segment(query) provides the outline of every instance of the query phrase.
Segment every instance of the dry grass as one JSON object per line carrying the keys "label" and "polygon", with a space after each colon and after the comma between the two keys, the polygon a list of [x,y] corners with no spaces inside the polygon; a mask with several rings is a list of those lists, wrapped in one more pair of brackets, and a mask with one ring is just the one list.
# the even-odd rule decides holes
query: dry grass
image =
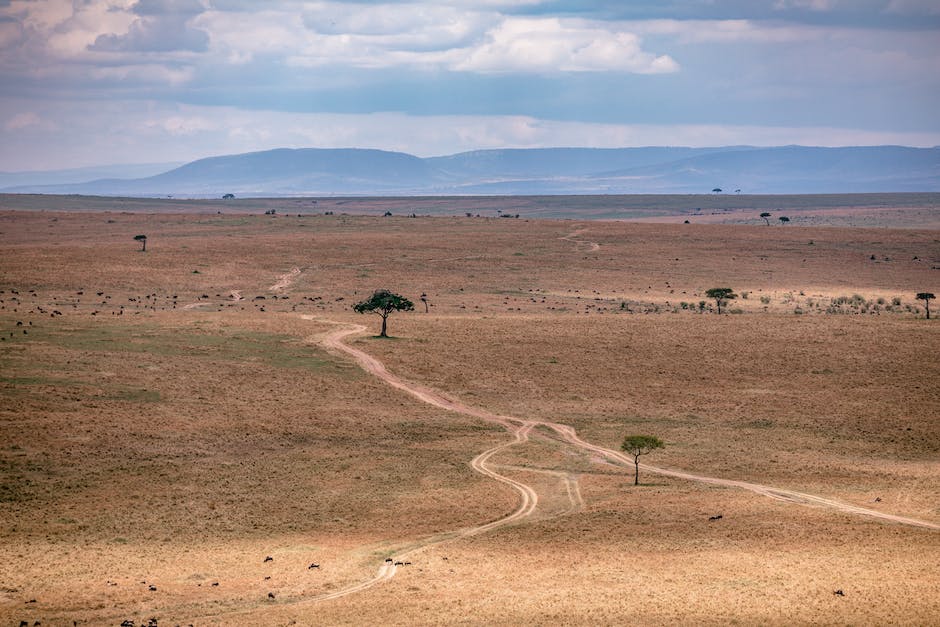
{"label": "dry grass", "polygon": [[[309,598],[370,578],[386,555],[505,515],[515,507],[514,493],[472,472],[469,459],[509,437],[493,425],[419,404],[316,346],[318,336],[334,326],[324,321],[378,322],[350,313],[349,305],[379,286],[411,296],[420,310],[390,318],[391,341],[365,337],[353,342],[403,375],[486,409],[571,424],[589,441],[615,448],[626,432],[656,433],[668,443],[649,463],[806,491],[884,511],[940,523],[938,336],[912,294],[933,288],[940,259],[936,230],[784,228],[466,219],[5,212],[0,224],[0,621],[112,624],[158,617],[161,624],[396,624],[833,623],[937,624],[940,586],[933,570],[940,553],[937,533],[647,474],[634,489],[631,471],[570,448],[544,429],[495,458],[501,472],[534,486],[541,500],[529,521],[486,534],[426,546],[393,580],[355,595],[316,604]],[[730,305],[744,315],[718,316],[682,308],[718,284],[750,293]],[[832,299],[855,294],[867,303],[832,314]],[[563,474],[578,476],[584,509],[572,502]],[[271,288],[295,267],[301,271],[282,289]],[[147,254],[131,238],[140,232],[149,235]],[[433,305],[428,315],[416,297],[424,291]]]}

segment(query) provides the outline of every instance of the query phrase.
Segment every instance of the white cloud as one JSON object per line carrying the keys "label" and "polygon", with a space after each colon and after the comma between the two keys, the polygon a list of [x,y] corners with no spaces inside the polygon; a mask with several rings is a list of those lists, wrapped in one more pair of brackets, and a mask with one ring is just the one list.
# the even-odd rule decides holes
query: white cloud
{"label": "white cloud", "polygon": [[603,71],[657,73],[677,71],[679,65],[670,57],[643,51],[639,37],[619,24],[575,19],[510,17],[495,10],[507,2],[395,3],[368,4],[335,2],[304,3],[302,12],[285,12],[277,5],[254,12],[210,10],[192,21],[192,26],[210,31],[213,50],[232,63],[245,63],[263,54],[281,56],[290,67],[349,67],[368,68],[419,67],[485,73],[570,72]]}
{"label": "white cloud", "polygon": [[564,20],[557,18],[507,18],[500,25],[488,32],[484,42],[468,50],[465,57],[452,66],[457,70],[490,73],[567,71],[571,72],[602,71],[624,71],[646,74],[678,71],[678,64],[667,55],[657,56],[642,50],[639,37],[629,32],[609,29],[597,23],[578,20]]}

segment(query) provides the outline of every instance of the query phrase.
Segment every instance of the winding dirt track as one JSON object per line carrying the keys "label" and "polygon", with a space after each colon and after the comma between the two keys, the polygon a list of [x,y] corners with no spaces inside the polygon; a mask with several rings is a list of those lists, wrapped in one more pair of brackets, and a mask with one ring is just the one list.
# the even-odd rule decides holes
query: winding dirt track
{"label": "winding dirt track", "polygon": [[[365,370],[392,386],[436,407],[497,423],[518,434],[519,429],[526,429],[526,433],[536,426],[545,427],[555,432],[560,439],[582,450],[598,454],[617,464],[632,465],[633,460],[619,452],[586,442],[579,437],[573,427],[559,423],[534,420],[524,420],[510,416],[495,414],[482,409],[471,407],[424,386],[408,382],[389,372],[381,362],[364,352],[343,343],[343,338],[365,331],[365,326],[355,325],[339,329],[328,334],[322,341],[325,346],[352,356]],[[940,524],[886,513],[845,503],[835,500],[791,490],[749,482],[716,478],[679,470],[672,470],[641,464],[641,468],[648,472],[713,485],[748,490],[780,501],[824,507],[844,513],[867,516],[886,521],[930,529],[940,530]],[[518,490],[523,491],[519,483],[503,477],[499,480],[514,486]]]}
{"label": "winding dirt track", "polygon": [[269,287],[269,291],[279,291],[285,289],[290,286],[293,282],[301,273],[301,269],[299,267],[295,267],[283,275],[279,276],[278,281],[273,284]]}
{"label": "winding dirt track", "polygon": [[[513,512],[502,518],[471,528],[444,534],[411,545],[396,553],[393,562],[384,562],[373,578],[354,585],[302,601],[310,603],[333,599],[362,591],[393,577],[398,569],[396,563],[425,548],[457,538],[477,535],[522,520],[533,513],[540,499],[533,487],[500,474],[489,465],[491,458],[507,448],[526,442],[533,428],[543,427],[557,435],[558,439],[579,449],[601,455],[617,465],[632,466],[633,460],[619,452],[586,442],[579,437],[572,426],[537,420],[525,420],[469,406],[425,386],[407,381],[392,373],[376,358],[343,342],[343,338],[365,332],[363,325],[350,325],[303,315],[304,319],[344,325],[338,329],[318,338],[326,348],[349,355],[366,371],[393,387],[409,394],[421,401],[442,409],[471,416],[500,425],[514,435],[513,440],[488,449],[472,460],[471,465],[477,472],[512,487],[520,496],[520,503]],[[880,512],[822,497],[750,482],[723,479],[641,464],[645,472],[724,487],[748,490],[777,500],[801,505],[825,507],[842,513],[866,516],[889,522],[936,530],[940,530],[939,524]],[[526,468],[527,471],[544,472],[562,477],[571,504],[565,515],[584,508],[576,475],[557,471],[540,471]]]}
{"label": "winding dirt track", "polygon": [[579,228],[571,233],[558,239],[574,243],[578,250],[586,252],[594,252],[599,250],[600,246],[598,243],[590,241],[578,239],[578,237],[588,230],[587,228]]}

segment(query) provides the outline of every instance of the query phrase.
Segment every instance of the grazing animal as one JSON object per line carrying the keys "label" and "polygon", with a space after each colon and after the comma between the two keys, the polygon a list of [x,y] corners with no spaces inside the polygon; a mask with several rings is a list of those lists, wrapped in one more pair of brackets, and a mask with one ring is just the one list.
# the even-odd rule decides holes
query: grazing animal
{"label": "grazing animal", "polygon": [[157,587],[154,585],[150,585],[149,588],[150,591],[157,591]]}
{"label": "grazing animal", "polygon": [[385,561],[387,563],[393,562],[393,559],[391,558],[386,558]]}
{"label": "grazing animal", "polygon": [[270,576],[266,576],[265,575],[264,580],[270,580],[271,578]]}
{"label": "grazing animal", "polygon": [[211,584],[214,588],[215,587],[219,586],[219,582],[214,582]]}
{"label": "grazing animal", "polygon": [[875,502],[881,502],[882,499],[880,497],[876,497],[875,500]]}
{"label": "grazing animal", "polygon": [[844,597],[845,596],[844,592],[840,589],[838,589],[834,591],[834,595],[840,596]]}
{"label": "grazing animal", "polygon": [[399,561],[395,561],[397,562],[394,562],[394,566],[403,566],[403,562]]}
{"label": "grazing animal", "polygon": [[268,594],[268,598],[273,600],[274,598],[275,600],[275,596],[273,592],[269,592]]}
{"label": "grazing animal", "polygon": [[271,556],[267,556],[264,560],[264,562],[269,562],[273,561],[273,557]]}
{"label": "grazing animal", "polygon": [[710,522],[711,521],[714,521],[719,520],[723,518],[723,516],[719,514],[720,515],[717,515],[709,517]]}
{"label": "grazing animal", "polygon": [[319,564],[317,563],[312,563],[308,566],[308,570],[311,569],[319,569]]}

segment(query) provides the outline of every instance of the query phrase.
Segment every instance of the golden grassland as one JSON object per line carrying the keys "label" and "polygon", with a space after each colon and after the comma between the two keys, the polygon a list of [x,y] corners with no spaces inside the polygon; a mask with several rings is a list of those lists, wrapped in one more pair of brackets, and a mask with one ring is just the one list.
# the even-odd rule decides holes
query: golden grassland
{"label": "golden grassland", "polygon": [[[338,323],[379,323],[351,312],[350,305],[382,286],[412,298],[417,311],[392,315],[389,341],[365,335],[350,341],[403,377],[487,410],[573,425],[586,441],[616,449],[626,433],[655,433],[668,445],[648,458],[649,464],[801,491],[940,524],[940,359],[940,335],[913,294],[938,289],[940,236],[936,230],[659,224],[509,219],[57,212],[0,212],[0,622],[56,624],[144,624],[153,617],[163,624],[689,624],[937,624],[940,596],[938,532],[646,473],[634,488],[632,470],[571,447],[544,428],[492,458],[500,472],[532,486],[540,497],[532,517],[478,536],[453,534],[505,516],[517,506],[516,493],[472,471],[471,458],[511,438],[500,426],[428,406],[368,375],[346,357],[325,351],[319,340]],[[358,593],[320,602],[315,597],[370,579],[386,556],[422,546],[394,578]],[[718,317],[703,293],[714,286],[731,286],[741,295]],[[147,253],[140,252],[136,234],[148,235]]]}

